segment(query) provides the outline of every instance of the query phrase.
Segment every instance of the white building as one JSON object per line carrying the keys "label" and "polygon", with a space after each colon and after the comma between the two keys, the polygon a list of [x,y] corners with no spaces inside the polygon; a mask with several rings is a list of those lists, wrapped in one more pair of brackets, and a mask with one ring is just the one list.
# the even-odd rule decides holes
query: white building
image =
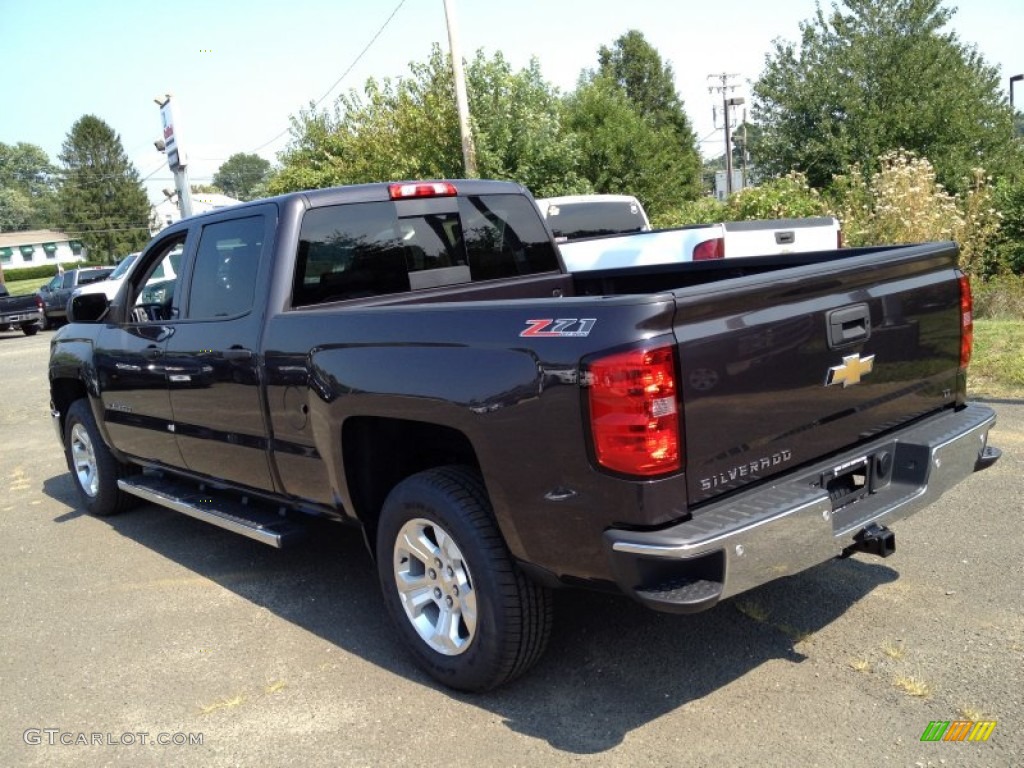
{"label": "white building", "polygon": [[[181,216],[177,201],[177,194],[151,207],[151,221],[150,234],[154,235],[163,229],[180,220]],[[243,202],[220,193],[200,193],[192,192],[191,197],[193,215],[204,213],[217,209],[238,204]]]}
{"label": "white building", "polygon": [[70,238],[66,233],[53,230],[33,230],[17,232],[0,232],[0,265],[5,269],[31,267],[49,264],[72,264],[86,260],[87,250],[80,241]]}

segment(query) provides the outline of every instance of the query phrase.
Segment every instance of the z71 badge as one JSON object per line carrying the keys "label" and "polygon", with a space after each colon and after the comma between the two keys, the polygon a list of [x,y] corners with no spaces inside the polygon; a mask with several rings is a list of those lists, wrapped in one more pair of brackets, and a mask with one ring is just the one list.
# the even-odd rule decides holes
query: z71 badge
{"label": "z71 badge", "polygon": [[534,319],[526,321],[527,328],[520,333],[519,337],[541,337],[554,338],[587,337],[597,322],[595,318],[586,318],[582,319],[572,318],[570,319]]}

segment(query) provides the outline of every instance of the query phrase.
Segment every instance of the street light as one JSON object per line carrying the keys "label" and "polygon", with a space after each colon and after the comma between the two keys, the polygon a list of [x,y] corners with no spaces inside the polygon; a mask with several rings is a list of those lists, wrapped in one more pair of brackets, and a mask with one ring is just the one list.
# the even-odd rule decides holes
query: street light
{"label": "street light", "polygon": [[1019,81],[1024,80],[1024,74],[1019,74],[1014,76],[1010,77],[1009,82],[1009,90],[1010,96],[1009,103],[1012,110],[1014,106],[1014,83]]}

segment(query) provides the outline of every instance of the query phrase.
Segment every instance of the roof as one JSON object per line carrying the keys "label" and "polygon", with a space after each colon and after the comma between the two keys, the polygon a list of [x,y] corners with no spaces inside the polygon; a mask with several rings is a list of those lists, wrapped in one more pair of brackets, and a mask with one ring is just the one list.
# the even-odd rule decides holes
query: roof
{"label": "roof", "polygon": [[576,203],[623,202],[638,202],[634,196],[613,194],[585,194],[583,195],[573,195],[545,198],[538,198],[536,202],[540,205],[556,205],[560,206]]}
{"label": "roof", "polygon": [[66,233],[54,230],[31,230],[15,232],[0,232],[0,247],[9,247],[14,248],[23,245],[35,245],[50,242],[66,242],[74,238],[69,237]]}

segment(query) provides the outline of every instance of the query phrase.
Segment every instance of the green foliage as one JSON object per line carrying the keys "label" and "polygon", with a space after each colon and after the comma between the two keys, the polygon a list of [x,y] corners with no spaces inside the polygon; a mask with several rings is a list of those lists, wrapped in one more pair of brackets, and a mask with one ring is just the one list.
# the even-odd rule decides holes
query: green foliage
{"label": "green foliage", "polygon": [[5,282],[9,283],[17,281],[30,280],[46,277],[52,277],[57,274],[58,270],[56,265],[51,263],[37,266],[11,269],[5,269],[3,274]]}
{"label": "green foliage", "polygon": [[832,215],[828,203],[817,191],[809,186],[806,177],[798,173],[793,173],[784,177],[771,180],[757,187],[746,188],[734,194],[725,202],[720,202],[712,197],[706,197],[677,206],[652,222],[656,226],[674,226],[731,221],[811,217]]}
{"label": "green foliage", "polygon": [[255,154],[243,153],[237,153],[230,156],[219,168],[213,176],[213,186],[225,194],[239,200],[246,201],[257,199],[259,191],[265,183],[270,173],[271,165],[267,160]]}
{"label": "green foliage", "polygon": [[819,5],[814,19],[800,23],[800,43],[777,41],[754,88],[754,116],[764,133],[751,148],[763,170],[774,176],[795,169],[806,173],[812,186],[820,188],[855,164],[868,176],[878,168],[878,158],[901,147],[933,160],[938,180],[947,188],[960,191],[970,188],[975,165],[1008,171],[1020,165],[1021,151],[1006,139],[1011,135],[1011,115],[1003,98],[1003,84],[996,69],[988,65],[975,49],[959,41],[955,33],[943,31],[955,11],[941,6],[941,0],[842,0],[827,14]]}
{"label": "green foliage", "polygon": [[[984,279],[972,279],[972,288],[974,312],[976,317],[990,319],[1020,321],[1024,318],[1024,275],[1003,274]],[[1018,346],[1018,351],[1023,348]]]}
{"label": "green foliage", "polygon": [[56,225],[84,243],[93,257],[109,261],[118,255],[139,250],[149,239],[150,206],[137,170],[126,155],[119,136],[101,118],[86,114],[73,125],[63,145],[60,160],[63,166],[63,181],[58,193],[58,213]]}
{"label": "green foliage", "polygon": [[0,142],[0,231],[18,231],[45,227],[45,222],[52,212],[54,196],[54,168],[45,152],[38,146],[23,142],[11,146]]}
{"label": "green foliage", "polygon": [[657,229],[723,222],[729,219],[728,205],[710,196],[705,196],[694,200],[685,201],[675,207],[651,217],[652,227]]}
{"label": "green foliage", "polygon": [[[281,155],[281,170],[268,182],[272,194],[299,189],[397,179],[464,177],[452,75],[448,59],[436,44],[428,62],[410,64],[411,75],[400,80],[368,81],[361,95],[354,90],[339,98],[332,112],[311,110],[293,118],[291,146]],[[516,180],[540,195],[587,190],[589,186],[575,171],[577,152],[575,140],[560,127],[558,94],[542,79],[537,62],[515,73],[500,53],[489,59],[480,51],[466,69],[467,89],[473,122],[478,171],[481,177]]]}
{"label": "green foliage", "polygon": [[809,186],[806,175],[794,172],[783,177],[771,180],[759,186],[745,188],[734,194],[728,200],[729,214],[732,220],[750,220],[811,217],[831,215],[827,204],[818,191]]}
{"label": "green foliage", "polygon": [[829,192],[829,198],[842,223],[845,242],[850,246],[910,243],[943,240],[957,240],[961,250],[961,267],[971,275],[990,275],[1001,271],[1000,257],[995,245],[999,234],[1000,220],[988,179],[980,168],[974,171],[970,185],[962,195],[952,195],[938,182],[935,169],[927,159],[902,150],[885,154],[879,159],[880,169],[866,181],[856,166],[849,173],[836,178]]}
{"label": "green foliage", "polygon": [[1001,227],[997,247],[999,251],[1000,260],[1013,272],[1019,275],[1024,273],[1024,176],[1016,179],[1003,179],[995,186],[994,203],[1000,215]]}
{"label": "green foliage", "polygon": [[[672,68],[638,30],[631,30],[618,38],[610,49],[604,45],[599,49],[597,71],[583,74],[575,94],[569,97],[568,126],[574,130],[583,146],[589,148],[593,138],[592,128],[601,130],[603,151],[591,152],[582,172],[600,192],[633,194],[640,198],[650,214],[656,215],[679,206],[683,201],[696,199],[700,195],[702,163],[691,124],[675,88]],[[602,156],[609,161],[626,160],[633,166],[599,167]],[[628,115],[614,97],[615,92],[624,96],[635,115]],[[603,99],[611,111],[605,121],[595,110]],[[605,180],[619,178],[632,186],[609,186]],[[636,141],[648,154],[641,154],[628,143]],[[661,185],[656,182],[660,173]]]}

